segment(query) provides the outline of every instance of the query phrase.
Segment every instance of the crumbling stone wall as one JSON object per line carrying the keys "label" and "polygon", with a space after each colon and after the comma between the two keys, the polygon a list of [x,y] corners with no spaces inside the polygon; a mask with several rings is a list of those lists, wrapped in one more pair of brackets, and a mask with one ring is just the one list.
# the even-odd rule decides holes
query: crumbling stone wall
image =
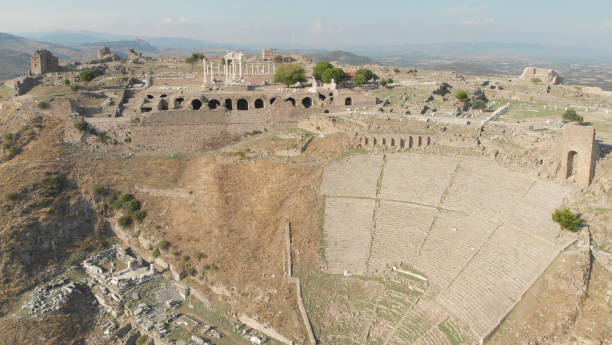
{"label": "crumbling stone wall", "polygon": [[544,84],[548,84],[555,85],[563,83],[563,79],[559,73],[551,69],[546,69],[534,67],[526,67],[523,72],[519,78],[521,80],[530,81],[534,78],[540,79]]}
{"label": "crumbling stone wall", "polygon": [[599,149],[595,139],[595,128],[587,126],[573,125],[566,125],[563,130],[563,136],[560,155],[561,163],[561,173],[566,178],[575,177],[575,181],[584,185],[588,185],[592,182],[594,175],[596,162],[599,157]]}
{"label": "crumbling stone wall", "polygon": [[28,76],[26,77],[16,78],[11,81],[9,86],[15,90],[17,95],[21,95],[25,94],[30,91],[30,90],[41,83],[40,77],[32,77]]}
{"label": "crumbling stone wall", "polygon": [[433,137],[424,135],[385,134],[364,134],[358,138],[359,146],[366,148],[382,148],[394,150],[406,150],[434,145]]}
{"label": "crumbling stone wall", "polygon": [[30,70],[32,75],[41,75],[47,73],[60,71],[59,64],[59,59],[53,55],[50,51],[46,50],[37,50],[31,57],[31,68]]}

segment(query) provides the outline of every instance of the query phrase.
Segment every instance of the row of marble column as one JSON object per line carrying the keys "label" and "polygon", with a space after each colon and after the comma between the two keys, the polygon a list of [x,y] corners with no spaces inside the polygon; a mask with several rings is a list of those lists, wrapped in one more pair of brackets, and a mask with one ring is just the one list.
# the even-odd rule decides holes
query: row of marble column
{"label": "row of marble column", "polygon": [[[238,63],[230,62],[226,60],[225,65],[223,65],[223,71],[220,64],[215,64],[211,61],[207,61],[204,57],[203,62],[203,80],[205,84],[210,79],[212,81],[215,75],[224,75],[226,80],[230,79],[235,81],[237,76],[240,81],[243,76],[274,75],[276,72],[276,64],[255,62],[253,63],[242,63],[242,61],[238,61]],[[243,64],[245,70],[243,74]]]}

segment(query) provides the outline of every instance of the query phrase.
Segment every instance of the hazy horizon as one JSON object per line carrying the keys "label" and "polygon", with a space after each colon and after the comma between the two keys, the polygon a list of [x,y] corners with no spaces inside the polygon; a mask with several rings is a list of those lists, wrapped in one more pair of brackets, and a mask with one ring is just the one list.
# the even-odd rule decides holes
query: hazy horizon
{"label": "hazy horizon", "polygon": [[607,48],[612,37],[612,2],[597,0],[581,3],[570,1],[469,1],[456,1],[442,0],[434,4],[394,0],[377,3],[341,0],[331,3],[318,0],[307,2],[271,0],[264,5],[242,0],[227,3],[206,1],[202,2],[189,1],[181,4],[174,4],[153,0],[145,4],[110,0],[101,7],[93,7],[89,4],[60,0],[50,3],[36,0],[31,2],[5,4],[0,15],[0,31],[14,34],[47,31],[94,31],[134,37],[182,37],[214,42],[242,45],[276,45],[330,49],[365,46],[441,43],[482,43],[486,42]]}

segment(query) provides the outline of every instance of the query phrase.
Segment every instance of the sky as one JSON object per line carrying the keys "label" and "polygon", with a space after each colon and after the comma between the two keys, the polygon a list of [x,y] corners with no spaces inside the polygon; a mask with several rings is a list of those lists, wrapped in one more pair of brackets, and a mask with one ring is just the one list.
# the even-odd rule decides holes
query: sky
{"label": "sky", "polygon": [[152,0],[107,0],[103,1],[29,0],[22,1],[0,0],[0,31],[9,33],[66,30],[84,30],[141,36],[159,36],[195,38],[212,42],[243,44],[276,44],[340,49],[345,47],[458,42],[492,42],[527,43],[597,47],[610,46],[612,42],[612,0],[491,0],[487,1],[413,0],[266,0],[166,1]]}

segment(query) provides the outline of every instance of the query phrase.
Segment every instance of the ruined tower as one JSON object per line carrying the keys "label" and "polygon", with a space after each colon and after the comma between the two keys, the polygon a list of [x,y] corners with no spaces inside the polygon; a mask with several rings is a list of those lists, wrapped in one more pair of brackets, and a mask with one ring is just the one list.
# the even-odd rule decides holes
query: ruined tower
{"label": "ruined tower", "polygon": [[46,50],[37,50],[31,57],[31,67],[30,71],[32,75],[40,75],[51,72],[59,72],[59,59],[53,55],[50,51]]}
{"label": "ruined tower", "polygon": [[575,181],[580,184],[587,185],[591,183],[594,176],[596,162],[599,157],[599,149],[595,139],[595,130],[593,127],[576,125],[566,125],[563,130],[563,140],[561,150],[561,172],[565,178],[569,178],[575,175]]}

